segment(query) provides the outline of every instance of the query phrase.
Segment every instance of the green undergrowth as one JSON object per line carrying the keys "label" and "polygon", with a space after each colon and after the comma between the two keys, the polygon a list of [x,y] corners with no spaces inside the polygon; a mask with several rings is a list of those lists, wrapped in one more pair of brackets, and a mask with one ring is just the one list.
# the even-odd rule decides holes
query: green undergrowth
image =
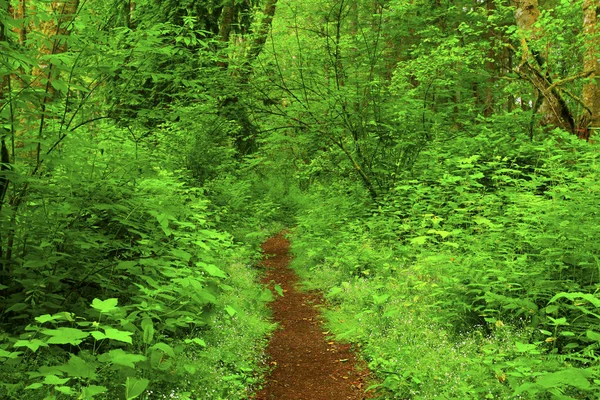
{"label": "green undergrowth", "polygon": [[[282,225],[253,202],[234,204],[219,200],[254,190],[238,181],[228,185],[215,181],[200,188],[185,170],[164,169],[155,153],[126,141],[123,130],[107,126],[103,134],[112,135],[112,144],[76,137],[65,139],[66,148],[60,158],[48,160],[47,174],[32,179],[15,171],[15,184],[27,188],[27,197],[2,209],[0,224],[14,228],[6,233],[12,253],[3,253],[0,294],[0,399],[39,399],[246,399],[259,383],[263,367],[262,357],[272,325],[268,320],[268,295],[258,283],[259,243]],[[264,216],[262,224],[253,223]]]}
{"label": "green undergrowth", "polygon": [[352,182],[326,188],[314,186],[298,218],[298,225],[292,236],[293,265],[309,288],[324,290],[329,305],[325,313],[329,330],[338,339],[354,343],[380,382],[370,388],[386,399],[430,398],[479,399],[592,399],[600,395],[600,376],[598,350],[600,343],[600,305],[598,228],[600,223],[596,205],[600,203],[598,148],[556,132],[557,138],[516,146],[500,139],[493,149],[474,140],[451,143],[446,151],[426,151],[410,173],[368,214],[360,196],[352,196]]}

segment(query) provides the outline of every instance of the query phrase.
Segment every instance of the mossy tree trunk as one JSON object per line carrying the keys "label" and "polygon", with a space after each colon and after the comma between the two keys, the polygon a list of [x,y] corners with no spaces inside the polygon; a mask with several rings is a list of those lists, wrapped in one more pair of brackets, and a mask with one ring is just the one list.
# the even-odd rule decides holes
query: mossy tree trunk
{"label": "mossy tree trunk", "polygon": [[598,58],[600,54],[598,35],[599,32],[597,27],[598,21],[598,11],[600,7],[600,1],[596,0],[585,0],[583,4],[584,19],[583,22],[583,32],[585,39],[585,50],[583,64],[584,73],[590,72],[588,79],[584,85],[582,98],[584,105],[584,109],[578,133],[581,138],[588,139],[594,131],[600,129],[600,86],[599,82],[600,76]]}

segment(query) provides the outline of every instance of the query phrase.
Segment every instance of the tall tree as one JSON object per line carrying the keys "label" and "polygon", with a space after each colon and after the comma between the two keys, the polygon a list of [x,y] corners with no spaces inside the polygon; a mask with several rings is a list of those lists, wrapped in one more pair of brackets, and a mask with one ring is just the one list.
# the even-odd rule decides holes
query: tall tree
{"label": "tall tree", "polygon": [[[235,69],[228,70],[229,62],[221,60],[219,64],[233,79],[235,87],[228,86],[234,91],[226,95],[221,108],[221,112],[224,117],[237,123],[240,129],[235,136],[236,147],[240,155],[246,155],[256,150],[257,129],[251,121],[246,106],[241,103],[239,93],[244,93],[254,70],[253,64],[262,52],[270,31],[278,0],[267,0],[264,5],[264,9],[260,23],[255,31],[250,30],[250,42],[246,53]],[[222,42],[228,43],[231,31],[233,9],[234,5],[226,5],[223,10],[222,28],[220,32],[220,37]],[[227,52],[221,57],[227,57]]]}
{"label": "tall tree", "polygon": [[[54,1],[50,3],[49,15],[51,18],[39,25],[39,31],[45,39],[40,50],[41,57],[47,56],[55,56],[67,51],[67,39],[69,36],[69,28],[76,14],[79,7],[79,0],[68,0],[64,1]],[[56,67],[52,57],[49,63],[40,62],[40,68],[34,69],[34,77],[38,78],[44,86],[44,93],[41,103],[38,137],[38,142],[36,152],[36,171],[41,163],[41,144],[43,137],[47,115],[47,110],[48,104],[54,100],[57,85],[54,80],[59,79],[60,72]]]}
{"label": "tall tree", "polygon": [[593,131],[600,128],[600,73],[598,60],[600,56],[598,21],[598,12],[600,8],[600,1],[596,0],[585,0],[583,3],[583,32],[585,40],[585,47],[583,63],[583,68],[585,72],[590,74],[586,82],[583,87],[583,96],[582,96],[584,108],[579,134],[583,138],[588,139]]}
{"label": "tall tree", "polygon": [[576,126],[575,119],[568,106],[559,91],[559,82],[554,82],[550,73],[550,67],[547,63],[547,57],[537,44],[541,34],[535,25],[540,15],[538,0],[516,0],[515,20],[520,31],[522,58],[517,70],[525,79],[529,80],[535,89],[537,94],[534,111],[542,113],[542,124],[558,126],[572,133],[576,133]]}
{"label": "tall tree", "polygon": [[[7,126],[13,127],[11,121],[4,121],[3,115],[10,115],[13,113],[0,113],[0,147],[0,212],[9,186],[9,180],[7,175],[10,165],[10,155],[7,143],[11,133]],[[8,35],[7,20],[10,13],[8,1],[1,0],[0,3],[0,49],[4,49],[8,50]],[[0,103],[2,108],[6,107],[8,98],[10,95],[10,78],[9,71],[0,68]],[[2,250],[0,246],[0,257],[2,257]],[[2,64],[6,61],[2,59]]]}

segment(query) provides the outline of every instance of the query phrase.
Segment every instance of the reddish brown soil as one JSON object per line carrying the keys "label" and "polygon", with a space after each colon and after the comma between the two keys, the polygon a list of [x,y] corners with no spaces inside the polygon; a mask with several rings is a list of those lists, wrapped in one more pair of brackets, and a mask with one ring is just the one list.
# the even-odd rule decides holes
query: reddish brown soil
{"label": "reddish brown soil", "polygon": [[[269,286],[277,299],[271,304],[275,321],[279,323],[279,328],[274,334],[267,349],[267,353],[272,371],[265,386],[254,398],[258,400],[360,400],[368,398],[364,393],[367,370],[360,371],[356,369],[356,359],[347,345],[327,340],[327,333],[321,325],[320,315],[315,307],[322,303],[322,298],[316,293],[301,292],[295,288],[298,280],[297,276],[288,266],[290,260],[289,249],[290,244],[282,233],[263,242],[264,262],[266,273],[263,282]],[[284,291],[284,297],[279,296],[273,288],[278,283]]]}

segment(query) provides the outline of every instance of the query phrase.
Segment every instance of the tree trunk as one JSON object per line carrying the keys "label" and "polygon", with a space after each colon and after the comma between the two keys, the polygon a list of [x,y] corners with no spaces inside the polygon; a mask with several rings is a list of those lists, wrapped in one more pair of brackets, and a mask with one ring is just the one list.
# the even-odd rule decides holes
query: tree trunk
{"label": "tree trunk", "polygon": [[572,114],[559,91],[559,87],[552,81],[544,55],[539,50],[535,49],[535,42],[539,37],[539,33],[534,25],[540,14],[537,0],[516,0],[515,19],[521,33],[522,55],[521,63],[517,68],[517,72],[523,77],[531,82],[540,97],[540,108],[533,111],[542,114],[541,125],[551,125],[559,127],[575,135],[576,130],[575,122]]}
{"label": "tree trunk", "polygon": [[584,85],[582,99],[585,107],[579,126],[578,133],[579,137],[588,140],[594,130],[600,129],[600,85],[598,81],[600,79],[598,58],[599,54],[598,31],[597,27],[598,17],[597,13],[600,6],[600,1],[596,0],[585,0],[583,4],[584,17],[583,24],[583,32],[585,36],[585,45],[586,45],[583,62],[583,70],[590,73],[589,79]]}
{"label": "tree trunk", "polygon": [[229,44],[232,27],[234,22],[235,10],[235,0],[232,0],[223,6],[221,13],[221,21],[219,29],[219,38],[221,45],[221,49],[219,49],[223,52],[219,55],[220,59],[217,64],[221,69],[226,70],[229,64],[228,59],[229,56],[226,50],[227,50]]}
{"label": "tree trunk", "polygon": [[277,0],[267,0],[264,11],[264,16],[259,28],[253,41],[246,60],[246,64],[248,65],[254,61],[262,51],[268,37],[276,10]]}
{"label": "tree trunk", "polygon": [[[66,39],[70,33],[68,29],[77,12],[79,5],[79,0],[68,0],[60,2],[55,1],[50,4],[50,12],[56,17],[48,22],[41,24],[39,28],[40,33],[47,39],[40,49],[41,54],[53,55],[63,53],[67,51],[67,43]],[[46,112],[47,104],[54,99],[56,92],[52,84],[53,80],[58,79],[58,74],[53,68],[53,64],[48,65],[42,65],[33,72],[34,76],[45,78],[45,88],[40,107],[40,118],[38,128],[38,142],[36,151],[35,170],[36,173],[41,165],[41,142],[45,127]]]}
{"label": "tree trunk", "polygon": [[26,0],[19,0],[16,8],[13,13],[13,19],[18,21],[19,20],[21,21],[16,24],[17,26],[13,29],[19,36],[19,41],[21,45],[25,43],[27,36],[27,26],[25,22],[25,19],[27,16]]}
{"label": "tree trunk", "polygon": [[516,0],[515,2],[516,8],[515,15],[517,26],[524,32],[533,33],[534,36],[538,36],[533,31],[533,26],[537,20],[540,14],[538,3],[538,0]]}
{"label": "tree trunk", "polygon": [[131,0],[119,0],[117,12],[117,26],[122,26],[131,29],[132,27],[131,15],[133,4]]}
{"label": "tree trunk", "polygon": [[50,12],[55,15],[56,19],[40,25],[40,32],[49,39],[48,41],[53,46],[49,48],[45,46],[42,48],[42,52],[48,54],[59,54],[65,52],[67,49],[67,44],[65,38],[68,34],[68,29],[76,13],[79,6],[79,0],[67,0],[63,1],[55,1],[50,4]]}
{"label": "tree trunk", "polygon": [[[0,125],[0,212],[10,183],[6,173],[10,167],[10,154],[6,143],[10,133],[4,126],[11,125],[12,121],[8,121],[6,125],[2,119],[0,119],[1,124]],[[4,98],[9,96],[9,75],[5,75],[1,77],[0,84],[0,101],[3,105],[6,99]],[[0,42],[8,42],[7,27],[1,19],[0,21]],[[0,258],[2,255],[2,248],[0,244]],[[6,15],[10,15],[8,8]]]}
{"label": "tree trunk", "polygon": [[[484,90],[484,100],[483,115],[486,117],[491,117],[494,112],[495,106],[494,86],[496,84],[499,66],[498,65],[500,57],[496,49],[495,39],[496,33],[493,27],[489,27],[486,35],[489,42],[489,48],[487,54],[487,58],[485,62],[485,68],[490,75],[488,79],[487,84]],[[496,10],[495,3],[492,1],[487,1],[486,6],[486,14],[489,16],[493,14]]]}
{"label": "tree trunk", "polygon": [[[278,0],[267,0],[264,11],[264,15],[258,30],[255,35],[241,71],[240,83],[244,85],[248,84],[252,70],[252,64],[261,53],[267,40],[272,25],[272,21],[274,17]],[[244,119],[247,123],[244,128],[243,136],[239,137],[236,141],[236,146],[242,150],[242,154],[247,154],[255,150],[256,146],[256,128],[244,113]]]}

